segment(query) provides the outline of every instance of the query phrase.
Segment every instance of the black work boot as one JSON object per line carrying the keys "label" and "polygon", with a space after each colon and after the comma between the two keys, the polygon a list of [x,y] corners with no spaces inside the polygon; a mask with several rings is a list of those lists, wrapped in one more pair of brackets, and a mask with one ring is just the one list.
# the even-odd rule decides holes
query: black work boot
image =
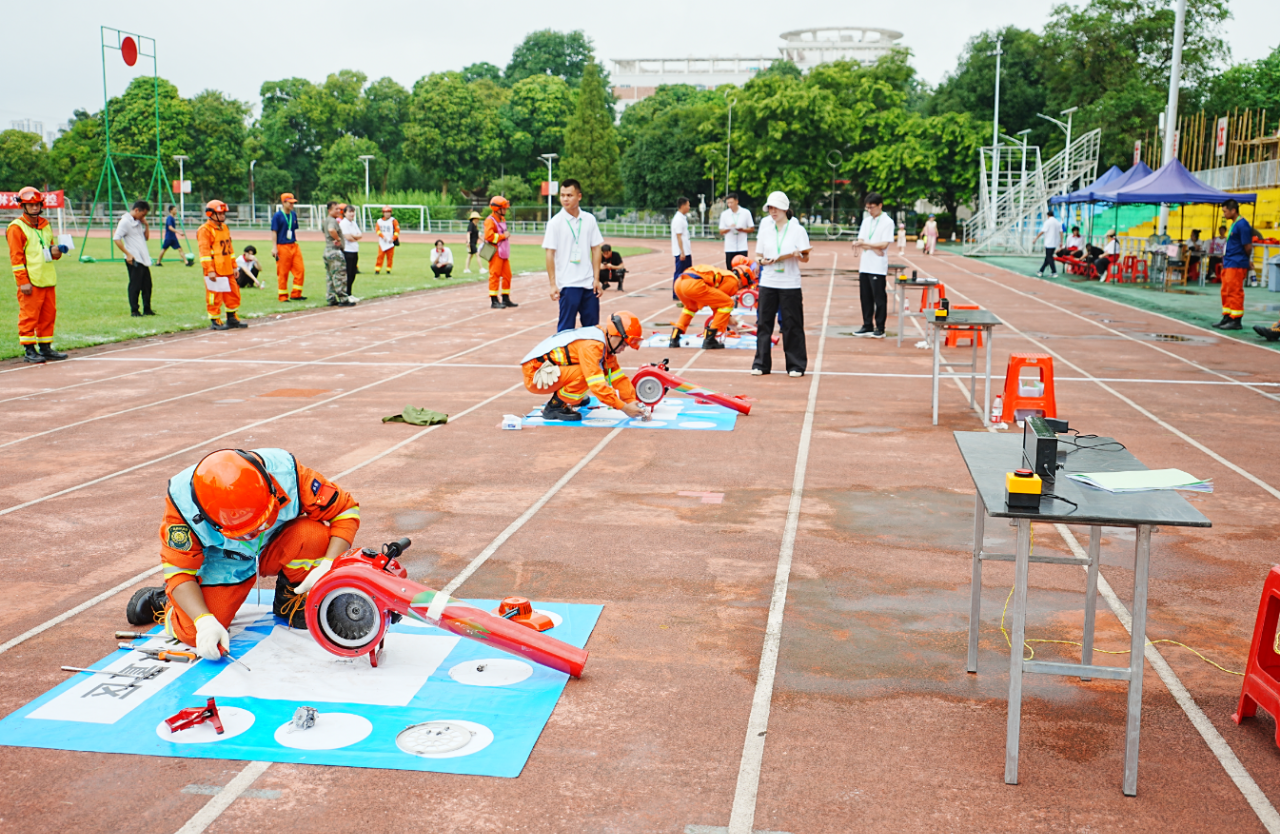
{"label": "black work boot", "polygon": [[273,614],[287,621],[290,628],[306,629],[306,595],[299,595],[294,592],[293,586],[287,579],[282,569],[278,574],[273,603]]}
{"label": "black work boot", "polygon": [[544,407],[542,411],[542,417],[547,420],[564,421],[582,421],[582,415],[577,411],[571,408],[556,396],[554,395]]}
{"label": "black work boot", "polygon": [[502,297],[502,307],[508,307],[512,308],[520,306],[515,302],[510,299],[509,295],[504,294]]}
{"label": "black work boot", "polygon": [[126,617],[129,623],[136,626],[146,626],[153,625],[160,621],[167,602],[166,592],[163,587],[141,588],[133,594],[126,607]]}
{"label": "black work boot", "polygon": [[496,296],[491,296],[491,309],[504,309],[504,305],[500,299]]}
{"label": "black work boot", "polygon": [[228,326],[217,319],[210,319],[210,329],[218,331],[224,331],[229,329]]}
{"label": "black work boot", "polygon": [[68,358],[68,354],[55,351],[50,343],[42,343],[39,347],[39,354],[46,360],[64,360]]}
{"label": "black work boot", "polygon": [[42,364],[47,360],[38,351],[35,345],[31,344],[25,345],[24,362],[35,364]]}
{"label": "black work boot", "polygon": [[681,338],[684,332],[678,328],[673,328],[673,329],[668,347],[671,349],[677,349],[681,347]]}
{"label": "black work boot", "polygon": [[1231,315],[1224,314],[1219,322],[1212,325],[1215,328],[1221,329],[1232,321]]}
{"label": "black work boot", "polygon": [[1221,325],[1219,329],[1226,331],[1242,330],[1243,328],[1241,318],[1229,317],[1227,322]]}
{"label": "black work boot", "polygon": [[248,324],[240,320],[235,312],[228,311],[226,324],[228,329],[247,328]]}
{"label": "black work boot", "polygon": [[714,328],[707,328],[704,337],[704,341],[701,348],[705,350],[724,349],[724,345],[717,337],[717,330]]}
{"label": "black work boot", "polygon": [[1268,327],[1260,325],[1254,325],[1253,330],[1269,342],[1274,342],[1280,339],[1280,328],[1272,327]]}

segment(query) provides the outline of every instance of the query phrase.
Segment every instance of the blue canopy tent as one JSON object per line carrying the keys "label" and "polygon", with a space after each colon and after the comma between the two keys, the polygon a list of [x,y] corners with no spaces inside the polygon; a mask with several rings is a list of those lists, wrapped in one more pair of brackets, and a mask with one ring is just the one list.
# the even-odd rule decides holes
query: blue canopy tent
{"label": "blue canopy tent", "polygon": [[[1127,182],[1115,181],[1097,196],[1099,200],[1119,204],[1182,204],[1187,203],[1220,204],[1231,198],[1242,203],[1256,203],[1256,194],[1229,193],[1208,186],[1195,177],[1177,159],[1172,161],[1137,181],[1129,177]],[[1129,173],[1137,169],[1137,165]]]}
{"label": "blue canopy tent", "polygon": [[1117,166],[1113,166],[1089,185],[1067,195],[1058,195],[1050,198],[1049,203],[1053,205],[1096,202],[1095,192],[1100,190],[1102,186],[1108,186],[1125,173]]}

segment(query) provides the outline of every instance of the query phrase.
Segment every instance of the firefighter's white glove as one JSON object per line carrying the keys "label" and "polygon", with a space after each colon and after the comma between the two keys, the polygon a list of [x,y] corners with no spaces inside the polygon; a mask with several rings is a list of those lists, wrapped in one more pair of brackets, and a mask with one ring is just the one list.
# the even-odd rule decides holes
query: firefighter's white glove
{"label": "firefighter's white glove", "polygon": [[226,628],[221,624],[213,614],[207,613],[195,619],[196,635],[196,651],[202,658],[210,660],[218,660],[223,656],[220,647],[229,649],[230,635]]}
{"label": "firefighter's white glove", "polygon": [[551,387],[558,381],[561,372],[559,366],[547,360],[534,374],[533,380],[536,387],[540,389],[546,389]]}
{"label": "firefighter's white glove", "polygon": [[310,590],[331,568],[333,563],[333,559],[323,559],[315,565],[300,584],[294,589],[294,593],[298,595],[306,595]]}

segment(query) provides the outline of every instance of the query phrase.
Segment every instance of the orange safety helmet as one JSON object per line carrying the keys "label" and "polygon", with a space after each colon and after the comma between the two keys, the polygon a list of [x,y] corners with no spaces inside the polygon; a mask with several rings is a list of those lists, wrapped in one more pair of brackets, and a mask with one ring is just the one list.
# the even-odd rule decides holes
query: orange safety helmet
{"label": "orange safety helmet", "polygon": [[611,315],[610,320],[605,332],[607,337],[615,336],[621,338],[631,349],[638,349],[643,333],[640,321],[634,314],[628,311],[620,311]]}
{"label": "orange safety helmet", "polygon": [[493,196],[489,203],[490,207],[505,211],[510,208],[510,202],[504,197],[500,195]]}
{"label": "orange safety helmet", "polygon": [[280,507],[289,501],[288,496],[281,491],[256,454],[236,449],[224,449],[210,453],[197,464],[191,477],[191,497],[199,513],[191,520],[193,524],[207,523],[227,538],[236,539],[250,538],[267,530],[277,519]]}
{"label": "orange safety helmet", "polygon": [[758,283],[758,275],[755,264],[749,262],[735,265],[732,271],[739,279],[740,288],[748,288],[753,286]]}
{"label": "orange safety helmet", "polygon": [[390,212],[394,209],[389,205],[384,205],[381,209],[382,212]]}
{"label": "orange safety helmet", "polygon": [[206,216],[210,216],[216,212],[225,214],[228,210],[228,207],[226,203],[220,200],[215,199],[208,202],[205,210]]}
{"label": "orange safety helmet", "polygon": [[34,187],[27,186],[18,191],[16,197],[17,202],[22,205],[36,203],[43,205],[44,198],[44,194]]}
{"label": "orange safety helmet", "polygon": [[735,269],[740,266],[750,263],[750,259],[745,255],[739,254],[734,256],[731,262],[731,269]]}

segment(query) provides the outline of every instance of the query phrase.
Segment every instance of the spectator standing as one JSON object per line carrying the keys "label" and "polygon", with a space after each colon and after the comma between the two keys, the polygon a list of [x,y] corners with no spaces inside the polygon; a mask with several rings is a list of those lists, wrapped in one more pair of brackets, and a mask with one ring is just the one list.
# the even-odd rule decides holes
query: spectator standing
{"label": "spectator standing", "polygon": [[677,210],[671,221],[671,233],[672,253],[674,257],[675,265],[672,284],[672,298],[678,300],[674,290],[674,283],[685,270],[692,266],[692,250],[687,216],[691,209],[690,201],[684,197],[679,197],[677,203]]}
{"label": "spectator standing", "polygon": [[256,247],[252,245],[246,245],[241,256],[237,257],[236,262],[237,270],[236,279],[238,286],[242,289],[251,287],[260,289],[263,285],[257,278],[261,271],[260,264],[256,257]]}
{"label": "spectator standing", "polygon": [[560,182],[561,210],[548,222],[542,244],[550,286],[550,297],[559,303],[558,331],[599,325],[599,296],[603,289],[599,277],[603,239],[594,215],[580,210],[581,185],[573,178]]}
{"label": "spectator standing", "polygon": [[347,274],[346,283],[347,295],[351,295],[355,278],[358,273],[359,240],[363,237],[363,233],[356,220],[356,211],[354,206],[346,205],[343,217],[340,222],[343,235],[345,241],[343,251]]}
{"label": "spectator standing", "polygon": [[1044,238],[1045,257],[1038,271],[1038,277],[1042,277],[1046,266],[1056,277],[1056,264],[1054,257],[1057,250],[1061,245],[1062,239],[1062,224],[1054,215],[1053,211],[1049,210],[1040,231],[1033,240],[1033,244],[1042,237]]}
{"label": "spectator standing", "polygon": [[179,252],[181,258],[181,248],[176,231],[177,226],[176,207],[170,204],[163,222],[163,235],[161,251],[159,257],[153,264],[158,267],[162,266],[163,259],[168,249],[173,249]]}
{"label": "spectator standing", "polygon": [[900,221],[897,227],[897,233],[896,238],[899,256],[904,258],[906,251],[906,230],[905,223]]}
{"label": "spectator standing", "polygon": [[52,342],[57,313],[56,302],[56,269],[53,263],[61,258],[67,247],[58,244],[48,220],[42,217],[45,195],[34,187],[25,186],[15,195],[22,212],[7,225],[6,235],[12,272],[17,283],[18,321],[19,342],[24,348],[24,363],[42,364],[49,360],[65,360],[68,354],[53,350]]}
{"label": "spectator standing", "polygon": [[[155,314],[151,308],[152,282],[150,271],[151,261],[147,245],[149,238],[149,224],[145,221],[151,207],[146,200],[137,200],[130,210],[122,215],[113,234],[114,245],[124,254],[128,276],[128,298],[132,317]],[[140,296],[143,310],[138,309]]]}
{"label": "spectator standing", "polygon": [[737,255],[749,256],[749,234],[754,228],[754,220],[749,210],[740,207],[738,195],[731,192],[726,198],[726,209],[722,212],[719,222],[719,231],[724,239],[725,259],[726,269],[732,269],[733,260]]}
{"label": "spectator standing", "polygon": [[790,377],[802,377],[807,367],[807,351],[804,330],[800,264],[808,261],[811,247],[806,231],[789,209],[789,199],[783,192],[775,191],[768,196],[765,206],[770,218],[761,220],[757,233],[756,252],[762,267],[759,288],[757,329],[757,346],[752,371],[753,376],[771,374],[771,348],[775,316],[779,319],[786,365]]}
{"label": "spectator standing", "polygon": [[[273,216],[271,226],[274,236],[271,253],[276,262],[278,297],[279,302],[300,301],[307,300],[302,294],[305,276],[304,262],[297,241],[298,220],[294,208],[297,201],[293,194],[287,192],[280,195],[281,208]],[[289,275],[292,274],[292,289],[289,285]]]}
{"label": "spectator standing", "polygon": [[888,263],[887,250],[894,237],[894,223],[883,211],[883,199],[878,193],[872,192],[867,195],[865,202],[867,215],[863,220],[857,238],[852,244],[855,251],[861,253],[859,272],[860,299],[863,324],[853,335],[861,337],[884,338],[887,315],[887,297],[886,280]]}
{"label": "spectator standing", "polygon": [[400,241],[400,227],[398,221],[394,218],[391,206],[383,206],[381,212],[381,218],[375,222],[379,248],[375,264],[375,274],[379,274],[385,261],[387,274],[391,273],[394,257],[394,252]]}
{"label": "spectator standing", "polygon": [[601,247],[601,257],[599,275],[600,283],[602,290],[607,289],[611,283],[617,283],[617,291],[622,291],[626,272],[621,255],[613,250],[610,244],[605,243]]}
{"label": "spectator standing", "polygon": [[442,240],[436,240],[431,255],[431,269],[436,279],[443,277],[447,279],[452,277],[453,257],[451,250],[447,248]]}
{"label": "spectator standing", "polygon": [[[237,268],[231,236],[225,220],[228,208],[226,203],[220,200],[211,200],[206,204],[205,213],[208,220],[198,229],[196,234],[202,272],[206,289],[206,304],[211,329],[220,331],[247,328],[247,324],[238,319],[238,310],[241,304],[241,297],[238,283],[235,279]],[[226,311],[226,324],[221,321],[220,316],[224,306]]]}
{"label": "spectator standing", "polygon": [[930,214],[924,226],[924,233],[926,241],[925,252],[928,255],[934,255],[939,235],[938,225],[934,214]]}
{"label": "spectator standing", "polygon": [[1239,203],[1232,198],[1223,203],[1223,218],[1230,223],[1230,230],[1227,235],[1223,257],[1221,275],[1221,295],[1223,315],[1222,320],[1212,326],[1222,330],[1241,330],[1244,311],[1244,284],[1246,276],[1252,267],[1252,249],[1253,231],[1250,225],[1239,213]]}
{"label": "spectator standing", "polygon": [[477,212],[473,210],[470,214],[468,220],[467,232],[468,240],[468,256],[463,274],[470,274],[472,271],[471,266],[478,250],[478,242],[480,234],[480,230],[478,221],[481,221],[481,215]]}
{"label": "spectator standing", "polygon": [[332,200],[327,204],[328,214],[324,226],[324,259],[327,277],[327,306],[355,306],[346,289],[347,284],[346,263],[344,252],[346,242],[341,229],[340,221],[344,213],[345,205]]}
{"label": "spectator standing", "polygon": [[483,234],[485,242],[495,246],[496,251],[489,260],[489,293],[491,300],[491,309],[520,306],[510,299],[510,290],[512,275],[510,264],[510,242],[505,215],[511,204],[504,196],[496,195],[490,199],[491,214],[484,222]]}

